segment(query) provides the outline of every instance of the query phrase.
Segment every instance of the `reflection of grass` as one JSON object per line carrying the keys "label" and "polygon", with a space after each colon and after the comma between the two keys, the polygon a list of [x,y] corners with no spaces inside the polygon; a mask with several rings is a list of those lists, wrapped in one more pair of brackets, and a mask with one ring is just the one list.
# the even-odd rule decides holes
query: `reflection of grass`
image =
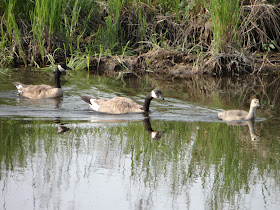
{"label": "reflection of grass", "polygon": [[[192,182],[198,177],[202,178],[204,187],[211,185],[208,192],[207,198],[212,208],[219,208],[229,201],[234,204],[236,197],[241,191],[250,192],[251,182],[257,178],[257,175],[251,173],[259,163],[258,168],[261,177],[264,175],[267,167],[272,168],[279,167],[278,163],[274,162],[270,167],[270,161],[267,156],[265,161],[260,162],[259,158],[263,158],[262,153],[263,147],[260,145],[255,145],[251,142],[247,126],[229,126],[225,124],[215,123],[197,123],[189,124],[176,122],[168,123],[162,123],[158,122],[153,124],[165,128],[164,138],[158,142],[154,142],[140,134],[143,129],[134,123],[124,128],[120,127],[116,128],[112,127],[110,133],[117,135],[125,132],[129,139],[122,141],[123,153],[132,155],[133,177],[137,180],[141,176],[148,186],[158,187],[158,182],[162,182],[164,178],[166,183],[171,183],[170,186],[176,192],[175,188],[180,188],[182,184]],[[278,182],[275,175],[274,177],[276,182]]]}
{"label": "reflection of grass", "polygon": [[[0,164],[1,180],[5,174],[1,173],[6,170],[13,171],[16,165],[23,168],[30,156],[36,164],[45,157],[48,161],[48,168],[56,164],[57,155],[62,160],[63,164],[57,173],[63,177],[69,173],[68,168],[71,168],[72,161],[77,162],[71,158],[76,154],[89,154],[99,160],[109,168],[119,170],[125,159],[130,159],[131,180],[149,187],[151,194],[156,193],[158,188],[163,184],[169,189],[175,200],[179,194],[186,194],[184,186],[189,186],[196,182],[197,178],[201,178],[203,187],[206,193],[206,204],[209,208],[222,209],[225,204],[231,201],[234,206],[237,197],[238,202],[242,202],[241,192],[251,193],[251,185],[260,177],[265,181],[268,172],[276,186],[279,185],[279,163],[278,158],[280,154],[279,147],[279,141],[272,141],[278,134],[271,132],[264,135],[258,144],[253,144],[248,136],[248,126],[229,126],[223,123],[208,123],[200,122],[192,123],[178,122],[150,121],[154,130],[164,131],[162,138],[157,141],[152,140],[149,134],[144,128],[143,122],[97,122],[79,126],[79,122],[75,122],[77,126],[73,126],[70,131],[62,135],[57,133],[53,121],[26,121],[14,120],[2,118],[0,122]],[[261,133],[271,126],[263,123],[256,129]],[[57,181],[55,175],[49,179]],[[251,173],[254,169],[258,173]],[[141,189],[132,189],[136,191]]]}

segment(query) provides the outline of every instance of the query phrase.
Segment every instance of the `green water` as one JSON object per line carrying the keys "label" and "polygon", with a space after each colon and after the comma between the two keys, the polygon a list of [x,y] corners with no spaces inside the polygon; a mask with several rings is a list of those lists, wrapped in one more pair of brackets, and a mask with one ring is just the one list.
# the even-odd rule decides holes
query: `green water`
{"label": "green water", "polygon": [[[278,209],[280,205],[279,195],[280,189],[280,133],[278,129],[280,124],[277,104],[266,104],[269,99],[279,99],[273,94],[265,99],[258,95],[265,106],[257,112],[258,118],[254,124],[230,125],[217,120],[217,111],[223,108],[239,108],[248,109],[248,101],[240,102],[239,91],[235,90],[236,95],[224,97],[225,88],[220,87],[213,90],[200,88],[213,83],[212,87],[219,82],[206,79],[200,83],[195,80],[176,82],[160,82],[150,78],[116,80],[112,78],[100,77],[89,75],[85,72],[75,72],[63,77],[63,88],[65,92],[63,99],[55,100],[51,99],[37,100],[22,99],[17,96],[15,87],[10,82],[17,81],[36,84],[44,83],[53,84],[51,74],[3,70],[0,79],[0,186],[1,190],[0,209],[238,209]],[[150,114],[136,114],[112,115],[96,113],[90,110],[85,102],[80,99],[79,95],[90,95],[101,98],[108,98],[116,96],[127,96],[141,104],[147,94],[152,88],[160,88],[166,100],[152,100]],[[260,91],[258,85],[249,87],[255,93]]]}

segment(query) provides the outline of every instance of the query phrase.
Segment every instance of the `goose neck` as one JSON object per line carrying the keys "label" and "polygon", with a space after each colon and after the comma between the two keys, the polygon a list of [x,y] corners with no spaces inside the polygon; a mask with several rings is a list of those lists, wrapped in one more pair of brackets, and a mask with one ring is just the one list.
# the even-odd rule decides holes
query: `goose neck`
{"label": "goose neck", "polygon": [[150,103],[153,98],[150,93],[145,99],[143,106],[143,110],[147,112],[148,110],[149,112],[149,109]]}
{"label": "goose neck", "polygon": [[256,107],[253,107],[251,106],[248,114],[246,118],[247,119],[254,119],[255,117],[255,113]]}
{"label": "goose neck", "polygon": [[61,88],[60,79],[61,72],[58,70],[56,70],[55,73],[55,87],[57,88]]}

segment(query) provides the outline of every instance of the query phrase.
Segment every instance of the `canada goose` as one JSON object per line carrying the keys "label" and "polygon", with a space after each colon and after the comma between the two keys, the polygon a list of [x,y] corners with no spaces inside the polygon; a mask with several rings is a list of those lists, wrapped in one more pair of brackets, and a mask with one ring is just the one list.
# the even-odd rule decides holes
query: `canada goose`
{"label": "canada goose", "polygon": [[122,97],[115,97],[111,99],[107,100],[101,99],[95,99],[90,96],[81,96],[81,97],[85,102],[89,103],[90,108],[98,112],[102,112],[112,114],[137,113],[135,112],[145,112],[149,111],[149,109],[150,103],[153,98],[160,98],[164,100],[160,90],[156,89],[149,93],[148,95],[145,99],[143,106],[140,105],[128,98]]}
{"label": "canada goose", "polygon": [[260,106],[259,100],[255,98],[251,100],[250,108],[249,112],[248,112],[241,110],[232,110],[220,112],[218,113],[218,117],[223,120],[228,121],[248,120],[254,119],[255,117],[255,112],[256,108]]}
{"label": "canada goose", "polygon": [[63,64],[58,64],[55,70],[54,69],[55,79],[55,86],[45,85],[44,84],[40,85],[27,85],[19,82],[15,82],[13,83],[16,87],[18,90],[18,95],[32,99],[33,99],[54,98],[63,96],[63,91],[60,84],[60,77],[62,72],[65,72],[65,70],[70,69],[65,63],[61,63]]}

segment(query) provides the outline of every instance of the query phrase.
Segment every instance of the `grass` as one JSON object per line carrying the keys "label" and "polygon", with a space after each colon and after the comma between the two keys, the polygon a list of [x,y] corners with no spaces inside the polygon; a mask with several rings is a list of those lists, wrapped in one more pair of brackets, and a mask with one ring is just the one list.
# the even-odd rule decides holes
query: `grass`
{"label": "grass", "polygon": [[214,54],[220,53],[219,52],[224,50],[224,46],[227,46],[227,43],[231,43],[236,41],[237,37],[236,36],[238,27],[240,20],[239,12],[240,8],[239,4],[240,6],[239,0],[234,0],[230,1],[224,0],[211,0],[208,2],[204,2],[206,8],[208,8],[210,13],[214,28],[213,29],[213,41],[212,45],[213,45]]}
{"label": "grass", "polygon": [[[154,48],[172,48],[187,51],[198,45],[202,46],[199,54],[206,51],[212,52],[212,56],[220,56],[220,53],[229,53],[234,47],[234,51],[260,49],[268,43],[274,42],[275,49],[278,49],[279,37],[279,29],[278,22],[280,16],[275,6],[257,7],[243,6],[239,0],[228,1],[224,0],[195,0],[188,2],[180,0],[161,0],[157,1],[143,0],[110,0],[106,1],[82,0],[64,0],[12,1],[4,0],[0,8],[1,21],[0,66],[23,64],[36,64],[43,66],[50,63],[49,56],[54,56],[55,62],[67,60],[77,55],[77,59],[87,58],[86,63],[88,70],[90,65],[90,57],[99,57],[107,54],[114,55],[131,54],[132,50],[142,53]],[[269,17],[269,22],[264,18]]]}

